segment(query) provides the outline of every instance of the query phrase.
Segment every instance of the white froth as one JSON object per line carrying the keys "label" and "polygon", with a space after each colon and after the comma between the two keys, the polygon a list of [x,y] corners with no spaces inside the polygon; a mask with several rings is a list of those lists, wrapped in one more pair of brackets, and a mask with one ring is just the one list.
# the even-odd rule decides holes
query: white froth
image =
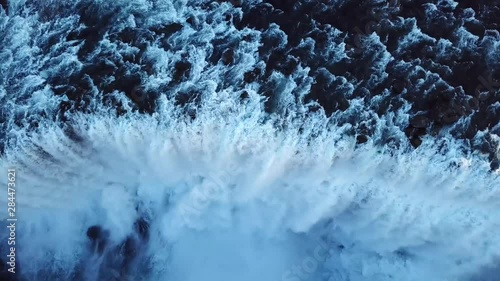
{"label": "white froth", "polygon": [[[343,250],[334,250],[332,256],[323,262],[325,269],[318,269],[309,274],[321,274],[320,270],[334,269],[356,280],[387,280],[389,274],[407,280],[421,280],[419,275],[409,279],[411,272],[435,272],[428,280],[452,280],[491,262],[499,253],[500,240],[495,235],[499,220],[496,210],[500,199],[498,175],[491,174],[477,157],[462,155],[449,143],[449,152],[441,156],[435,153],[430,139],[413,153],[393,151],[393,157],[369,143],[356,149],[352,138],[343,137],[342,128],[324,127],[319,135],[298,134],[298,125],[291,124],[279,131],[268,123],[262,123],[257,99],[245,107],[234,100],[224,106],[218,98],[206,101],[206,110],[201,109],[195,122],[184,121],[165,100],[163,112],[151,117],[129,116],[117,119],[105,116],[82,116],[75,126],[84,139],[84,146],[72,145],[55,126],[49,125],[40,133],[26,138],[2,160],[2,166],[16,166],[19,174],[19,203],[27,212],[19,212],[19,219],[35,232],[19,232],[20,243],[41,243],[43,247],[61,255],[81,251],[85,227],[91,222],[98,222],[113,232],[117,241],[129,233],[136,214],[133,204],[141,204],[153,218],[152,231],[159,233],[150,240],[149,251],[153,256],[166,255],[168,259],[152,268],[153,272],[166,272],[167,276],[187,280],[217,280],[226,278],[250,280],[259,275],[262,280],[272,280],[307,257],[299,254],[303,247],[314,250],[317,243],[300,235],[327,236],[329,243],[345,245]],[[33,142],[50,154],[50,159],[30,154]],[[319,115],[303,119],[306,124],[324,124],[324,117]],[[49,239],[73,237],[64,247]],[[68,212],[75,214],[70,222],[59,216]],[[399,258],[394,252],[403,249],[410,254]],[[32,228],[42,222],[48,232]],[[30,239],[36,232],[40,241]],[[35,258],[33,264],[46,262]],[[211,108],[212,103],[218,103],[218,109]],[[23,248],[22,253],[30,253],[29,248]],[[27,160],[38,157],[36,163]]]}

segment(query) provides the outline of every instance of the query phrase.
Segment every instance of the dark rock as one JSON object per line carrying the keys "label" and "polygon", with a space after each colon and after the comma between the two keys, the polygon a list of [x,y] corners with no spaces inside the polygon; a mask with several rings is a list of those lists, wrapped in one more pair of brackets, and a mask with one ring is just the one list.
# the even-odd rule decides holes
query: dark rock
{"label": "dark rock", "polygon": [[76,143],[80,143],[79,144],[83,143],[84,139],[75,129],[74,127],[69,124],[67,124],[67,125],[63,127],[63,131],[66,136],[71,140]]}
{"label": "dark rock", "polygon": [[467,8],[471,8],[477,13],[481,12],[480,11],[481,4],[479,3],[483,1],[473,0],[462,0],[456,3],[458,4],[457,7],[460,8],[464,9]]}
{"label": "dark rock", "polygon": [[[281,62],[282,62],[286,60],[286,55],[285,51],[281,50],[275,50],[277,51],[272,51],[271,55],[269,56],[267,61],[266,62],[266,74],[264,75],[269,76],[272,72],[272,71],[279,68]],[[261,48],[260,51],[264,50],[265,51],[260,53],[262,54],[260,55],[265,55],[265,53],[263,53],[268,51],[276,48],[274,46],[266,48]]]}
{"label": "dark rock", "polygon": [[8,12],[8,0],[0,0],[0,6],[4,9],[7,14]]}
{"label": "dark rock", "polygon": [[476,110],[479,109],[479,100],[475,97],[469,97],[468,101],[468,105],[472,110]]}
{"label": "dark rock", "polygon": [[90,227],[89,227],[87,231],[87,236],[90,240],[95,241],[101,238],[102,238],[103,231],[101,227],[97,225],[95,225]]}
{"label": "dark rock", "polygon": [[398,250],[394,251],[394,254],[400,258],[405,260],[409,258],[413,257],[413,254],[406,249],[404,248],[399,248]]}
{"label": "dark rock", "polygon": [[131,45],[137,47],[141,50],[145,50],[148,45],[146,42],[153,42],[155,33],[149,30],[141,28],[126,27],[121,31],[118,34],[110,36],[111,41],[118,40]]}
{"label": "dark rock", "polygon": [[109,235],[108,231],[102,229],[102,227],[98,225],[94,225],[94,226],[89,227],[87,231],[87,237],[91,240],[93,248],[99,253],[102,253],[107,243],[107,240]]}
{"label": "dark rock", "polygon": [[139,218],[134,224],[135,231],[138,236],[132,235],[128,236],[115,250],[120,258],[118,262],[115,264],[115,268],[118,269],[117,274],[121,277],[127,276],[131,269],[132,264],[138,257],[141,253],[144,243],[149,237],[149,225],[147,221],[143,218]]}
{"label": "dark rock", "polygon": [[361,144],[367,142],[368,140],[367,136],[365,135],[358,135],[356,138],[356,142],[357,144]]}
{"label": "dark rock", "polygon": [[187,18],[186,21],[186,22],[192,26],[198,25],[197,24],[198,22],[194,16],[191,16]]}
{"label": "dark rock", "polygon": [[271,22],[272,18],[272,14],[274,9],[273,6],[267,3],[261,3],[251,8],[249,12],[245,14],[241,22],[237,28],[241,29],[246,26],[254,28],[260,30],[264,30],[268,28]]}
{"label": "dark rock", "polygon": [[139,236],[142,240],[147,240],[149,237],[149,224],[144,218],[140,218],[134,223],[135,229]]}
{"label": "dark rock", "polygon": [[160,26],[157,26],[149,29],[152,31],[156,34],[159,35],[163,35],[167,37],[169,37],[173,34],[179,31],[183,28],[183,25],[179,23],[173,23],[164,25]]}
{"label": "dark rock", "polygon": [[343,111],[347,110],[350,106],[350,102],[345,95],[345,91],[343,87],[341,79],[334,78],[332,74],[325,69],[320,69],[317,73],[315,83],[312,85],[310,93],[305,97],[305,102],[314,101],[318,102],[322,106],[325,111],[325,113],[329,116],[338,110]]}
{"label": "dark rock", "polygon": [[398,80],[397,81],[396,80],[392,86],[392,89],[395,94],[399,94],[403,92],[403,91],[406,87],[406,81]]}
{"label": "dark rock", "polygon": [[249,98],[249,95],[247,91],[243,91],[240,95],[240,99],[243,99],[241,100]]}
{"label": "dark rock", "polygon": [[440,117],[440,121],[441,123],[446,125],[450,125],[454,123],[459,120],[461,116],[458,114],[452,111],[446,111],[448,112],[444,112]]}
{"label": "dark rock", "polygon": [[64,122],[67,121],[66,112],[70,111],[72,108],[72,103],[67,101],[61,101],[58,107],[58,113],[60,120]]}
{"label": "dark rock", "polygon": [[268,2],[273,6],[284,11],[290,11],[293,9],[294,5],[297,1],[293,0],[269,0]]}
{"label": "dark rock", "polygon": [[296,70],[299,63],[297,59],[289,56],[285,62],[281,67],[281,71],[286,75],[290,75]]}
{"label": "dark rock", "polygon": [[479,22],[474,22],[470,21],[464,23],[464,27],[471,33],[481,38],[484,36],[486,30],[484,26]]}
{"label": "dark rock", "polygon": [[259,68],[255,68],[254,70],[247,72],[244,75],[244,81],[247,83],[251,83],[255,81],[261,74],[261,70]]}
{"label": "dark rock", "polygon": [[421,141],[420,137],[414,137],[410,139],[410,143],[414,148],[418,148],[422,143],[422,139]]}
{"label": "dark rock", "polygon": [[227,1],[229,2],[235,7],[241,7],[242,3],[242,0],[231,0]]}
{"label": "dark rock", "polygon": [[429,126],[430,122],[429,118],[423,115],[415,115],[417,116],[413,116],[410,120],[410,125],[414,127],[415,128],[425,128]]}
{"label": "dark rock", "polygon": [[173,81],[175,82],[179,82],[184,78],[189,76],[191,68],[191,63],[190,63],[186,61],[179,61],[175,63],[175,68],[173,76]]}
{"label": "dark rock", "polygon": [[189,104],[193,104],[196,106],[198,106],[201,100],[201,93],[197,91],[193,90],[190,90],[192,91],[178,93],[175,98],[175,103],[176,105],[185,106]]}
{"label": "dark rock", "polygon": [[234,61],[234,51],[231,49],[227,49],[222,55],[221,59],[223,63],[223,64],[228,65],[233,63]]}
{"label": "dark rock", "polygon": [[494,159],[496,160],[491,161],[490,166],[491,170],[494,171],[495,171],[500,168],[500,161],[498,159]]}
{"label": "dark rock", "polygon": [[137,255],[138,248],[137,241],[131,237],[127,237],[127,238],[120,248],[121,255],[124,257],[122,268],[124,267],[128,267],[128,266]]}
{"label": "dark rock", "polygon": [[417,136],[422,136],[426,134],[427,133],[426,128],[415,128],[411,126],[410,126],[406,128],[404,132],[409,138]]}

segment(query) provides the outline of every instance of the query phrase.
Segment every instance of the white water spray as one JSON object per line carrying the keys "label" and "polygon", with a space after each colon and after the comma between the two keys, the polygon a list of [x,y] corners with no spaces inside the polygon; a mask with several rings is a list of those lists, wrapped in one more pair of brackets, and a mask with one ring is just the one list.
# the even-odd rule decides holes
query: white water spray
{"label": "white water spray", "polygon": [[[207,100],[194,121],[187,121],[179,115],[170,102],[164,99],[161,113],[148,117],[135,115],[116,118],[98,114],[75,117],[74,129],[83,141],[75,144],[55,126],[48,124],[38,133],[21,137],[2,160],[2,168],[17,166],[19,177],[19,219],[23,226],[19,231],[20,257],[31,257],[23,268],[34,276],[42,269],[69,270],[77,263],[85,243],[85,229],[92,224],[99,224],[109,229],[113,241],[120,241],[130,232],[138,215],[134,207],[138,205],[152,218],[151,237],[147,250],[151,264],[151,280],[305,280],[388,280],[389,275],[400,280],[437,280],[455,280],[492,263],[499,253],[500,240],[496,235],[500,220],[495,211],[499,208],[498,174],[487,173],[487,166],[476,156],[461,155],[449,141],[448,153],[440,156],[433,148],[431,139],[413,153],[377,149],[371,143],[355,148],[354,141],[319,114],[288,123],[279,130],[264,120],[257,98],[243,106],[229,97],[220,97],[228,102],[222,105],[218,99]],[[328,258],[314,259],[314,251],[322,242],[327,246]]]}

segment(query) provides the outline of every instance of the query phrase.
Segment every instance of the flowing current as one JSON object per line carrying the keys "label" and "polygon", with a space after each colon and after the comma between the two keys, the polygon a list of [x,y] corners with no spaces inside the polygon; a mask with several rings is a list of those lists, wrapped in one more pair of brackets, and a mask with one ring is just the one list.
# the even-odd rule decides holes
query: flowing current
{"label": "flowing current", "polygon": [[[21,281],[163,281],[257,281],[389,281],[495,281],[500,275],[500,260],[499,93],[500,37],[494,15],[500,15],[496,5],[458,3],[451,1],[313,1],[246,1],[146,0],[11,1],[0,9],[0,121],[2,188],[0,199],[2,279]],[[16,274],[8,273],[7,188],[7,169],[16,169]]]}

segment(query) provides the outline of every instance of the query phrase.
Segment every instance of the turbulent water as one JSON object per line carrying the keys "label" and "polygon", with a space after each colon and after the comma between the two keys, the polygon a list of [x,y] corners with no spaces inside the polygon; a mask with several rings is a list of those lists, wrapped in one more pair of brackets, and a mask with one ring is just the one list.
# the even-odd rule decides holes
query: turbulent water
{"label": "turbulent water", "polygon": [[2,191],[0,217],[7,218],[7,169],[16,169],[16,274],[8,272],[7,220],[2,222],[0,276],[9,281],[160,281],[260,280],[265,281],[387,281],[495,281],[500,275],[500,145],[500,4],[493,1],[413,1],[351,0],[299,1],[103,0],[59,1],[13,0],[0,3],[0,157]]}

